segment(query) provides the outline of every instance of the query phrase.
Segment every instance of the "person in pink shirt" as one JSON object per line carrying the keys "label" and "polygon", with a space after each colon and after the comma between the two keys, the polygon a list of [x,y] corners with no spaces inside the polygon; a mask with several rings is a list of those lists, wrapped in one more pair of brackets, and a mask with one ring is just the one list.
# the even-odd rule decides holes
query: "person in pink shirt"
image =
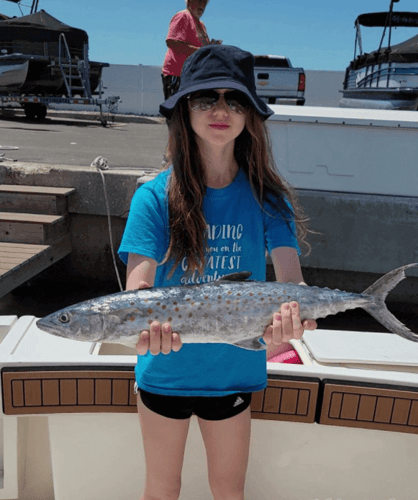
{"label": "person in pink shirt", "polygon": [[166,100],[177,91],[180,83],[180,77],[182,68],[186,58],[192,54],[201,47],[210,44],[218,44],[223,43],[219,40],[210,40],[207,33],[205,25],[200,19],[204,12],[209,0],[186,0],[186,9],[177,13],[171,20],[166,41],[168,48],[163,65],[162,74],[164,96]]}

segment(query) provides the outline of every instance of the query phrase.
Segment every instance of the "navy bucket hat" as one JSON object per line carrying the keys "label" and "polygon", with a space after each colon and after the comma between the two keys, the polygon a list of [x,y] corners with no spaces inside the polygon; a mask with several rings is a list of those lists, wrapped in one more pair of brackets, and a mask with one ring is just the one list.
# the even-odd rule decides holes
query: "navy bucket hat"
{"label": "navy bucket hat", "polygon": [[160,105],[160,113],[167,118],[171,118],[174,108],[181,98],[193,92],[201,90],[221,88],[238,90],[244,93],[260,115],[265,120],[274,113],[257,95],[254,74],[254,57],[251,53],[233,46],[221,45],[208,45],[199,49],[186,59],[181,73],[179,91]]}

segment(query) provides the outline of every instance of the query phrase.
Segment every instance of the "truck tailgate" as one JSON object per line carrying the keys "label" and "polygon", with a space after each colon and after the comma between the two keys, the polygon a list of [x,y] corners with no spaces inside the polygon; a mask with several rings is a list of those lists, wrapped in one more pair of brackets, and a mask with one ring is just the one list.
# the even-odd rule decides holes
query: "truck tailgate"
{"label": "truck tailgate", "polygon": [[284,96],[288,94],[294,96],[298,89],[299,77],[299,72],[291,68],[287,69],[281,68],[280,71],[271,71],[271,69],[255,68],[255,76],[257,93],[260,95],[269,95],[273,91],[277,93],[279,90],[279,94]]}

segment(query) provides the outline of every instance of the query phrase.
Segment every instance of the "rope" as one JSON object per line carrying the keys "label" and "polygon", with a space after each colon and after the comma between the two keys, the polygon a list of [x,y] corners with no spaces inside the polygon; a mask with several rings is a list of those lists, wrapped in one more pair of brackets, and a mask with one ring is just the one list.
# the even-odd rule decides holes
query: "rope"
{"label": "rope", "polygon": [[108,159],[98,156],[91,164],[92,167],[96,167],[102,178],[105,199],[107,212],[108,222],[109,236],[113,263],[115,270],[119,286],[121,291],[124,291],[117,266],[116,261],[115,253],[113,243],[111,223],[110,208],[107,193],[105,178],[103,171],[109,169]]}

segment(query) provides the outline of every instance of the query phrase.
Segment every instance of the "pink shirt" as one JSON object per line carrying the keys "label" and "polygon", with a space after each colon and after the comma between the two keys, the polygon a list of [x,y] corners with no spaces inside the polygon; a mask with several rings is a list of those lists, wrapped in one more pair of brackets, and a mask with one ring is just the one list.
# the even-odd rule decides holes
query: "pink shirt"
{"label": "pink shirt", "polygon": [[[167,39],[185,42],[193,46],[200,47],[207,44],[209,40],[204,23],[197,19],[187,9],[177,13],[172,19],[170,23]],[[165,58],[162,71],[164,75],[180,76],[183,65],[188,55],[179,52],[172,49],[168,48]]]}

